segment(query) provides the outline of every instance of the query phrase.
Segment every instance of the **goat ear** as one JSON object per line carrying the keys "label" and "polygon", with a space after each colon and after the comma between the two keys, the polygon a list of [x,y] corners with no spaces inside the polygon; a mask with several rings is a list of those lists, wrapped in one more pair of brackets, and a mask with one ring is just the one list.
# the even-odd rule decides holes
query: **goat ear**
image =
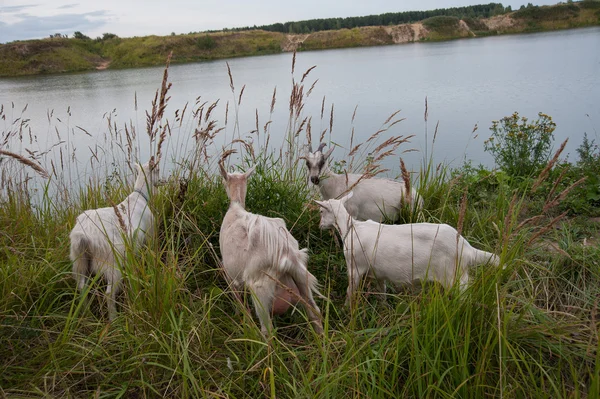
{"label": "goat ear", "polygon": [[141,164],[139,163],[135,163],[135,168],[136,176],[139,176],[143,174],[143,168]]}
{"label": "goat ear", "polygon": [[219,162],[219,167],[220,173],[222,177],[226,182],[228,178],[228,174],[223,163],[224,162]]}
{"label": "goat ear", "polygon": [[325,201],[312,200],[316,203],[316,204],[323,208],[326,208]]}
{"label": "goat ear", "polygon": [[333,146],[323,155],[325,156],[323,156],[325,160],[327,160],[333,151],[335,147]]}
{"label": "goat ear", "polygon": [[254,166],[245,172],[245,177],[248,178],[255,172],[256,166],[256,165]]}
{"label": "goat ear", "polygon": [[349,193],[344,196],[345,197],[340,198],[340,202],[341,201],[343,205],[344,204],[351,198],[353,197],[353,191],[350,191]]}
{"label": "goat ear", "polygon": [[312,144],[310,142],[308,145],[308,149],[309,153],[312,153],[313,152],[312,148]]}

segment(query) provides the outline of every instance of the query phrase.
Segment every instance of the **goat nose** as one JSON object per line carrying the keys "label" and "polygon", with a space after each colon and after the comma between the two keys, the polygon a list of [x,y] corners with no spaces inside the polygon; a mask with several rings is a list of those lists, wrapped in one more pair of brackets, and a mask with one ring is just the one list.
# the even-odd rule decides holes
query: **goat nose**
{"label": "goat nose", "polygon": [[319,177],[317,176],[312,176],[311,178],[311,182],[316,185],[317,184],[319,184]]}

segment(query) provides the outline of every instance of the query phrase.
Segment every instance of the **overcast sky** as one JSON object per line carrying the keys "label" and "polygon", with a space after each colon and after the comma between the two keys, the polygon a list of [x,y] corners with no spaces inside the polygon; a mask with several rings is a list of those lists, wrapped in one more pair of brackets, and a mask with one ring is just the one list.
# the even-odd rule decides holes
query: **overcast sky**
{"label": "overcast sky", "polygon": [[[360,16],[374,14],[442,8],[487,3],[493,0],[317,0],[292,1],[278,0],[106,0],[97,1],[80,0],[0,0],[0,43],[12,41],[47,37],[51,34],[58,33],[71,35],[77,30],[93,38],[109,32],[122,37],[141,36],[153,34],[162,35],[228,28],[321,18]],[[510,0],[501,2],[506,6],[510,5],[515,9],[527,2]],[[531,3],[538,5],[555,4],[559,0],[538,0]]]}

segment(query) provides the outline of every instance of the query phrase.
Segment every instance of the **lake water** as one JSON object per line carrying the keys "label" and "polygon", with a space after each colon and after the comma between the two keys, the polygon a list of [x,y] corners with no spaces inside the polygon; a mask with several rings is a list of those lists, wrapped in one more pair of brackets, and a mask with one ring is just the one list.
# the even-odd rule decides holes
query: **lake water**
{"label": "lake water", "polygon": [[[404,147],[422,151],[403,155],[412,169],[417,169],[426,145],[426,134],[430,142],[437,122],[439,126],[434,152],[435,160],[460,165],[465,159],[493,167],[493,159],[483,151],[483,141],[489,137],[491,121],[516,112],[533,119],[539,111],[551,115],[556,123],[555,147],[568,136],[570,159],[577,160],[575,151],[585,132],[597,141],[600,124],[600,27],[574,30],[452,41],[297,53],[296,76],[298,81],[306,69],[316,66],[307,79],[307,86],[318,80],[302,114],[313,117],[314,142],[318,140],[318,133],[329,126],[330,108],[334,103],[333,141],[348,147],[351,130],[355,130],[355,142],[363,141],[380,128],[389,115],[398,110],[404,120],[383,135],[416,135],[411,144]],[[129,122],[142,134],[145,127],[145,114],[161,81],[163,67],[128,70],[111,70],[85,73],[0,79],[0,101],[9,117],[17,118],[27,104],[25,115],[38,140],[33,144],[12,144],[12,150],[46,149],[69,132],[71,152],[75,147],[81,162],[89,158],[89,147],[102,142],[108,130],[107,114],[119,130]],[[171,98],[166,114],[174,128],[170,144],[171,158],[178,153],[172,149],[193,133],[194,127],[184,124],[177,130],[173,113],[200,97],[202,101],[221,101],[211,116],[224,126],[226,102],[229,101],[229,121],[219,140],[230,140],[234,133],[233,110],[241,88],[245,85],[238,116],[239,131],[243,137],[254,129],[258,112],[260,126],[271,120],[271,143],[281,143],[288,121],[288,101],[291,89],[291,53],[229,60],[236,92],[232,94],[225,60],[170,66]],[[272,94],[277,87],[277,100],[273,114],[269,116]],[[424,123],[425,97],[428,101],[428,125]],[[147,153],[144,136],[140,134],[142,156]],[[343,158],[345,152],[338,148],[333,157]],[[321,108],[325,96],[325,117],[321,121]],[[388,167],[398,170],[397,157]],[[94,137],[87,136],[75,126],[82,127]],[[480,128],[472,134],[475,124]],[[9,129],[5,120],[3,130]]]}

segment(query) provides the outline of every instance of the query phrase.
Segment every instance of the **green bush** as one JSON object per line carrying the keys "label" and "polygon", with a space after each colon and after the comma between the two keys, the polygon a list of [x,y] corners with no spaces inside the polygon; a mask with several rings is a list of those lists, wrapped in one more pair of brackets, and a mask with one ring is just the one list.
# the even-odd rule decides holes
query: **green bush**
{"label": "green bush", "polygon": [[541,7],[535,6],[518,10],[512,14],[512,18],[517,18],[534,20],[538,21],[543,20],[554,20],[567,19],[578,15],[579,7],[573,4],[558,4],[560,5]]}
{"label": "green bush", "polygon": [[216,47],[216,43],[213,37],[212,37],[208,35],[205,35],[198,38],[196,43],[199,49],[204,50],[210,50]]}
{"label": "green bush", "polygon": [[437,30],[440,29],[456,28],[459,24],[459,18],[451,16],[438,16],[432,17],[427,19],[423,21],[423,25],[429,29]]}
{"label": "green bush", "polygon": [[539,171],[549,159],[553,137],[553,132],[556,126],[551,117],[540,112],[536,121],[530,124],[526,117],[522,117],[516,112],[511,115],[503,118],[499,121],[493,121],[491,127],[492,135],[484,144],[485,151],[492,154],[497,165],[510,176],[519,177],[528,177]]}

